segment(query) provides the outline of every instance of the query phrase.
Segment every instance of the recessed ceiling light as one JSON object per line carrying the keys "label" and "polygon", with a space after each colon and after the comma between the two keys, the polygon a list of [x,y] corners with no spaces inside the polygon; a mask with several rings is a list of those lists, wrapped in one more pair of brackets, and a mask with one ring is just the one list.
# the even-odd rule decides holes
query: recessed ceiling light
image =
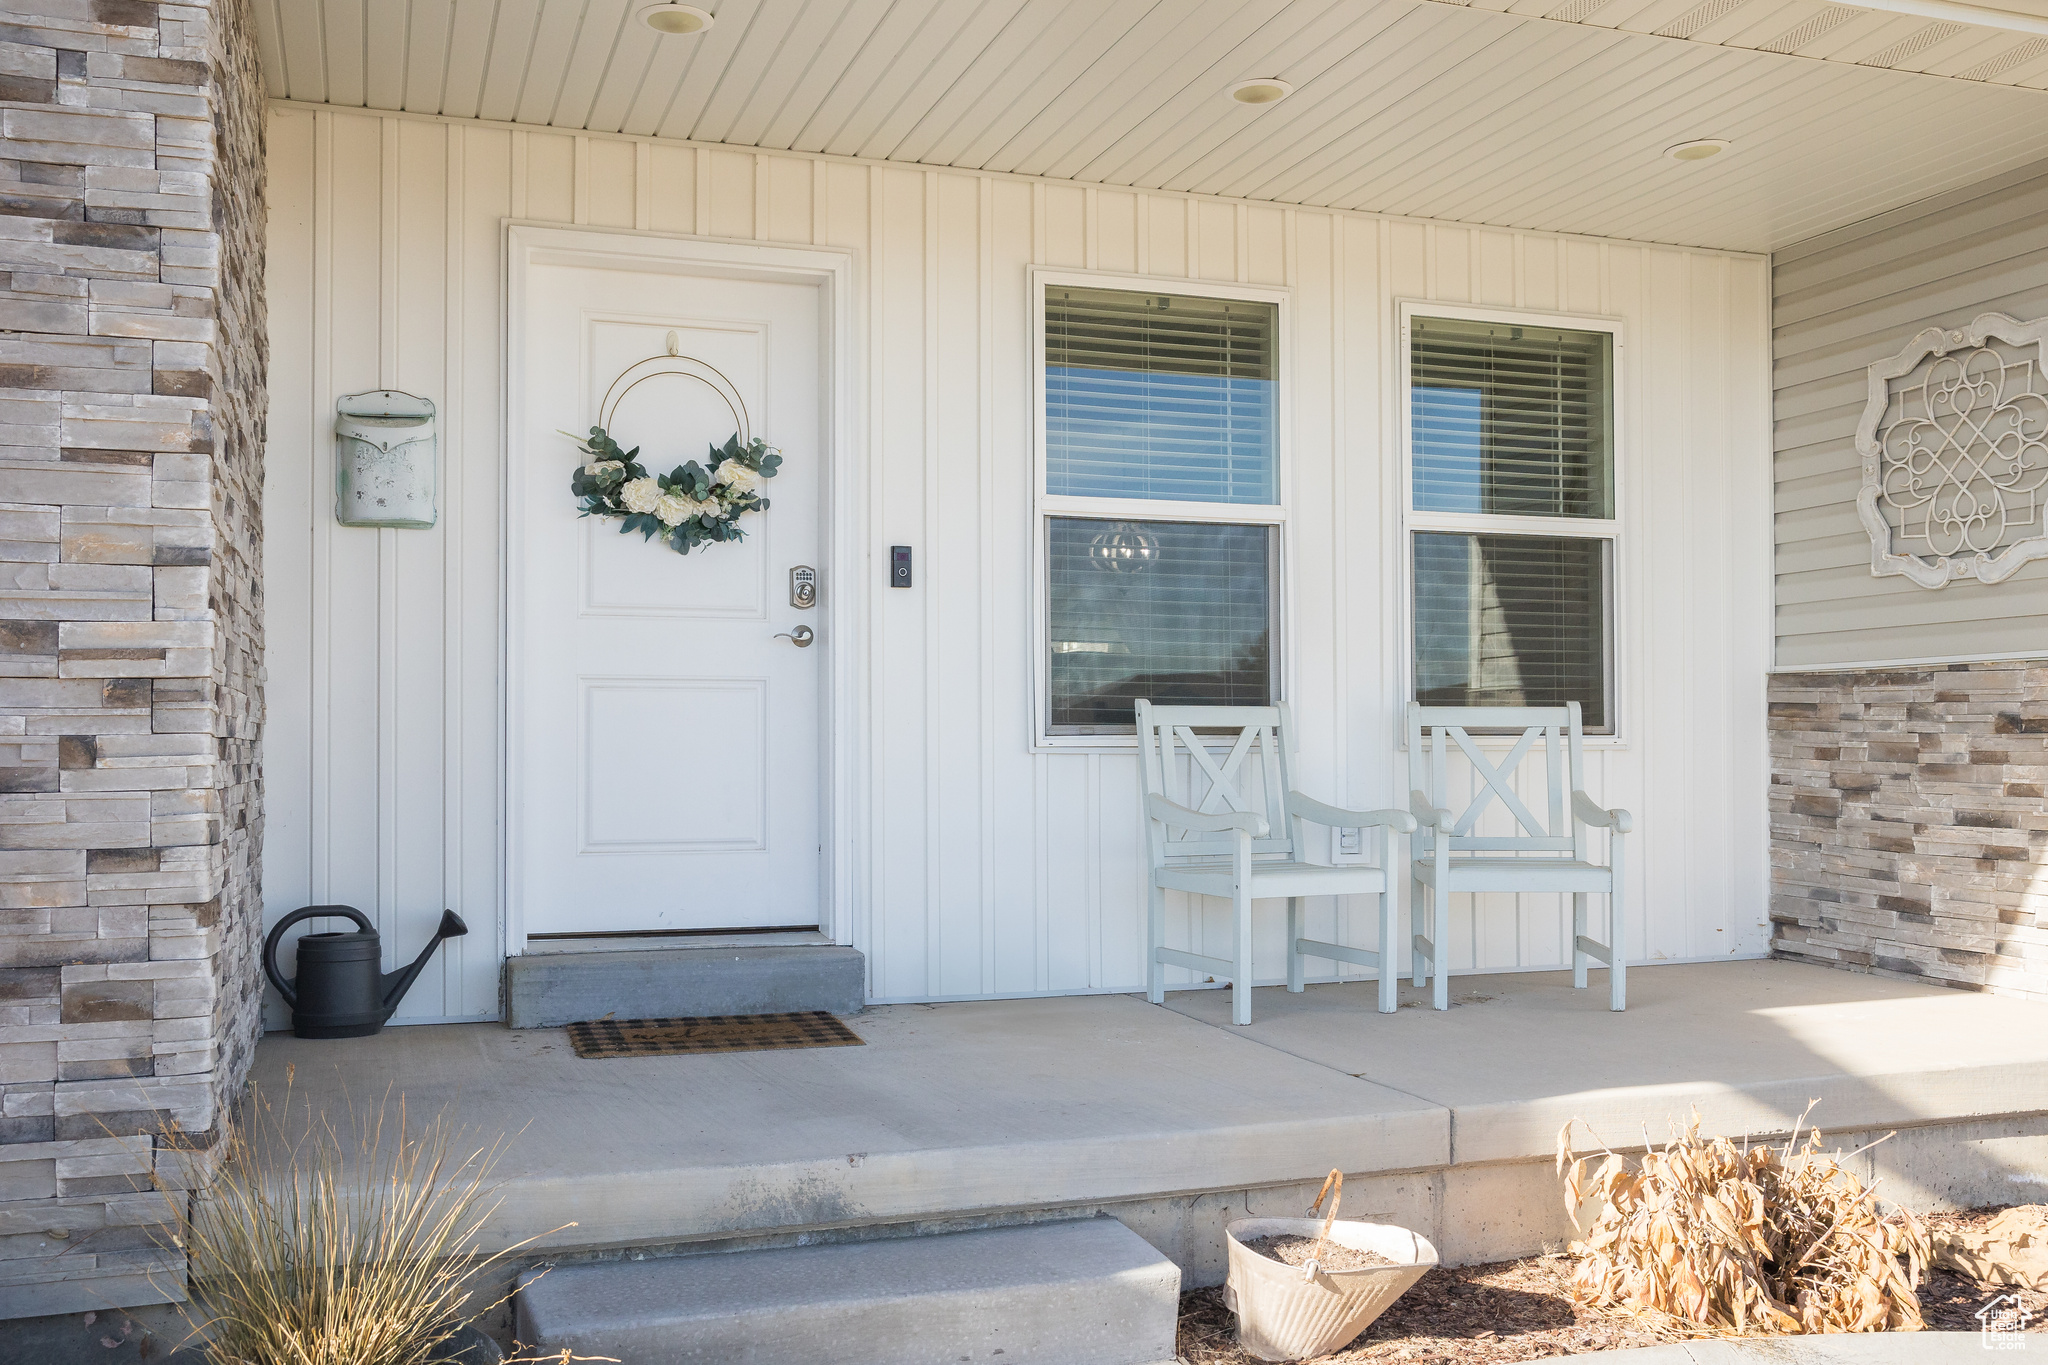
{"label": "recessed ceiling light", "polygon": [[1240,82],[1231,89],[1231,97],[1241,103],[1255,105],[1271,104],[1287,97],[1293,90],[1291,83],[1273,78],[1256,78]]}
{"label": "recessed ceiling light", "polygon": [[678,3],[661,3],[648,6],[638,13],[642,22],[659,33],[678,35],[698,33],[711,28],[715,22],[714,16],[709,12],[696,6]]}
{"label": "recessed ceiling light", "polygon": [[1726,150],[1730,144],[1727,139],[1709,138],[1684,142],[1667,148],[1664,154],[1672,159],[1683,162],[1700,161],[1714,156]]}

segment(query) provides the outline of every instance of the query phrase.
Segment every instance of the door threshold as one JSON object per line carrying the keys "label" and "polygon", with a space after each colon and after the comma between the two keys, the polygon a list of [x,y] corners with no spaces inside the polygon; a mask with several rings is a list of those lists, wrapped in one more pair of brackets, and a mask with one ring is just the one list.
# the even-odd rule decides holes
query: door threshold
{"label": "door threshold", "polygon": [[639,950],[816,945],[831,945],[833,940],[813,926],[788,926],[775,928],[671,931],[632,931],[613,934],[595,933],[529,935],[525,951],[527,955],[610,952]]}

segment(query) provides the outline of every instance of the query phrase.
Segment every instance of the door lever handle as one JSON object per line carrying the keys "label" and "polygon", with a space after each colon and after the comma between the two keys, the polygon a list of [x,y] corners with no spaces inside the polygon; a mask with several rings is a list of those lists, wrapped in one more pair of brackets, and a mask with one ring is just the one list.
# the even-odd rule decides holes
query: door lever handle
{"label": "door lever handle", "polygon": [[791,640],[794,645],[799,648],[807,648],[813,642],[814,633],[808,625],[797,625],[792,632],[777,633],[773,638],[783,638]]}

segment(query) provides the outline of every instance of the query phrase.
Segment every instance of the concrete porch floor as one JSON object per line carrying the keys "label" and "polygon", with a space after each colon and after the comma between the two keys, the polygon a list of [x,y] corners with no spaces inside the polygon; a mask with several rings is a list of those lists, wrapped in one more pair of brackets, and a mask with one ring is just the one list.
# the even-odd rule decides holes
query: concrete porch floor
{"label": "concrete porch floor", "polygon": [[297,1096],[323,1107],[402,1091],[415,1114],[446,1110],[475,1135],[517,1134],[500,1168],[504,1199],[490,1231],[505,1244],[528,1237],[557,1254],[671,1246],[716,1247],[873,1235],[1109,1211],[1179,1262],[1192,1285],[1221,1279],[1221,1223],[1249,1212],[1296,1213],[1332,1165],[1347,1171],[1344,1212],[1423,1230],[1452,1264],[1530,1253],[1570,1236],[1550,1162],[1561,1123],[1578,1116],[1616,1148],[1661,1139],[1696,1106],[1710,1130],[1779,1134],[1816,1098],[1813,1120],[1848,1149],[1897,1126],[1899,1135],[1859,1159],[1891,1196],[1918,1207],[2032,1199],[2048,1181],[2048,1006],[1770,961],[1635,968],[1627,1013],[1608,1012],[1603,984],[1573,992],[1565,972],[1459,978],[1444,1015],[1407,1000],[1394,1016],[1376,1014],[1370,982],[1256,991],[1252,1027],[1231,1029],[1225,992],[1175,992],[1162,1010],[1133,995],[880,1007],[850,1020],[866,1047],[688,1057],[581,1061],[558,1030],[511,1031],[495,1025],[418,1026],[335,1044],[270,1035],[260,1047],[255,1080],[274,1097],[292,1068]]}

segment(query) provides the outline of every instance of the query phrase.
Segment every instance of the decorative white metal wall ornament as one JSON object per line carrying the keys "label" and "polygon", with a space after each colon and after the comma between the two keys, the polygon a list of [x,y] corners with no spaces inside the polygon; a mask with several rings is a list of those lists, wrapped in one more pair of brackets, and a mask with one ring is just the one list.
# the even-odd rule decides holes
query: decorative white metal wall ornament
{"label": "decorative white metal wall ornament", "polygon": [[1898,354],[1869,366],[1868,402],[1855,439],[1863,466],[1858,511],[1871,539],[1874,576],[1904,575],[1923,587],[1938,588],[1960,578],[1999,583],[2032,559],[2048,558],[2048,353],[2048,318],[2025,323],[1993,312],[1979,317],[1965,329],[1929,328],[1919,332]]}

